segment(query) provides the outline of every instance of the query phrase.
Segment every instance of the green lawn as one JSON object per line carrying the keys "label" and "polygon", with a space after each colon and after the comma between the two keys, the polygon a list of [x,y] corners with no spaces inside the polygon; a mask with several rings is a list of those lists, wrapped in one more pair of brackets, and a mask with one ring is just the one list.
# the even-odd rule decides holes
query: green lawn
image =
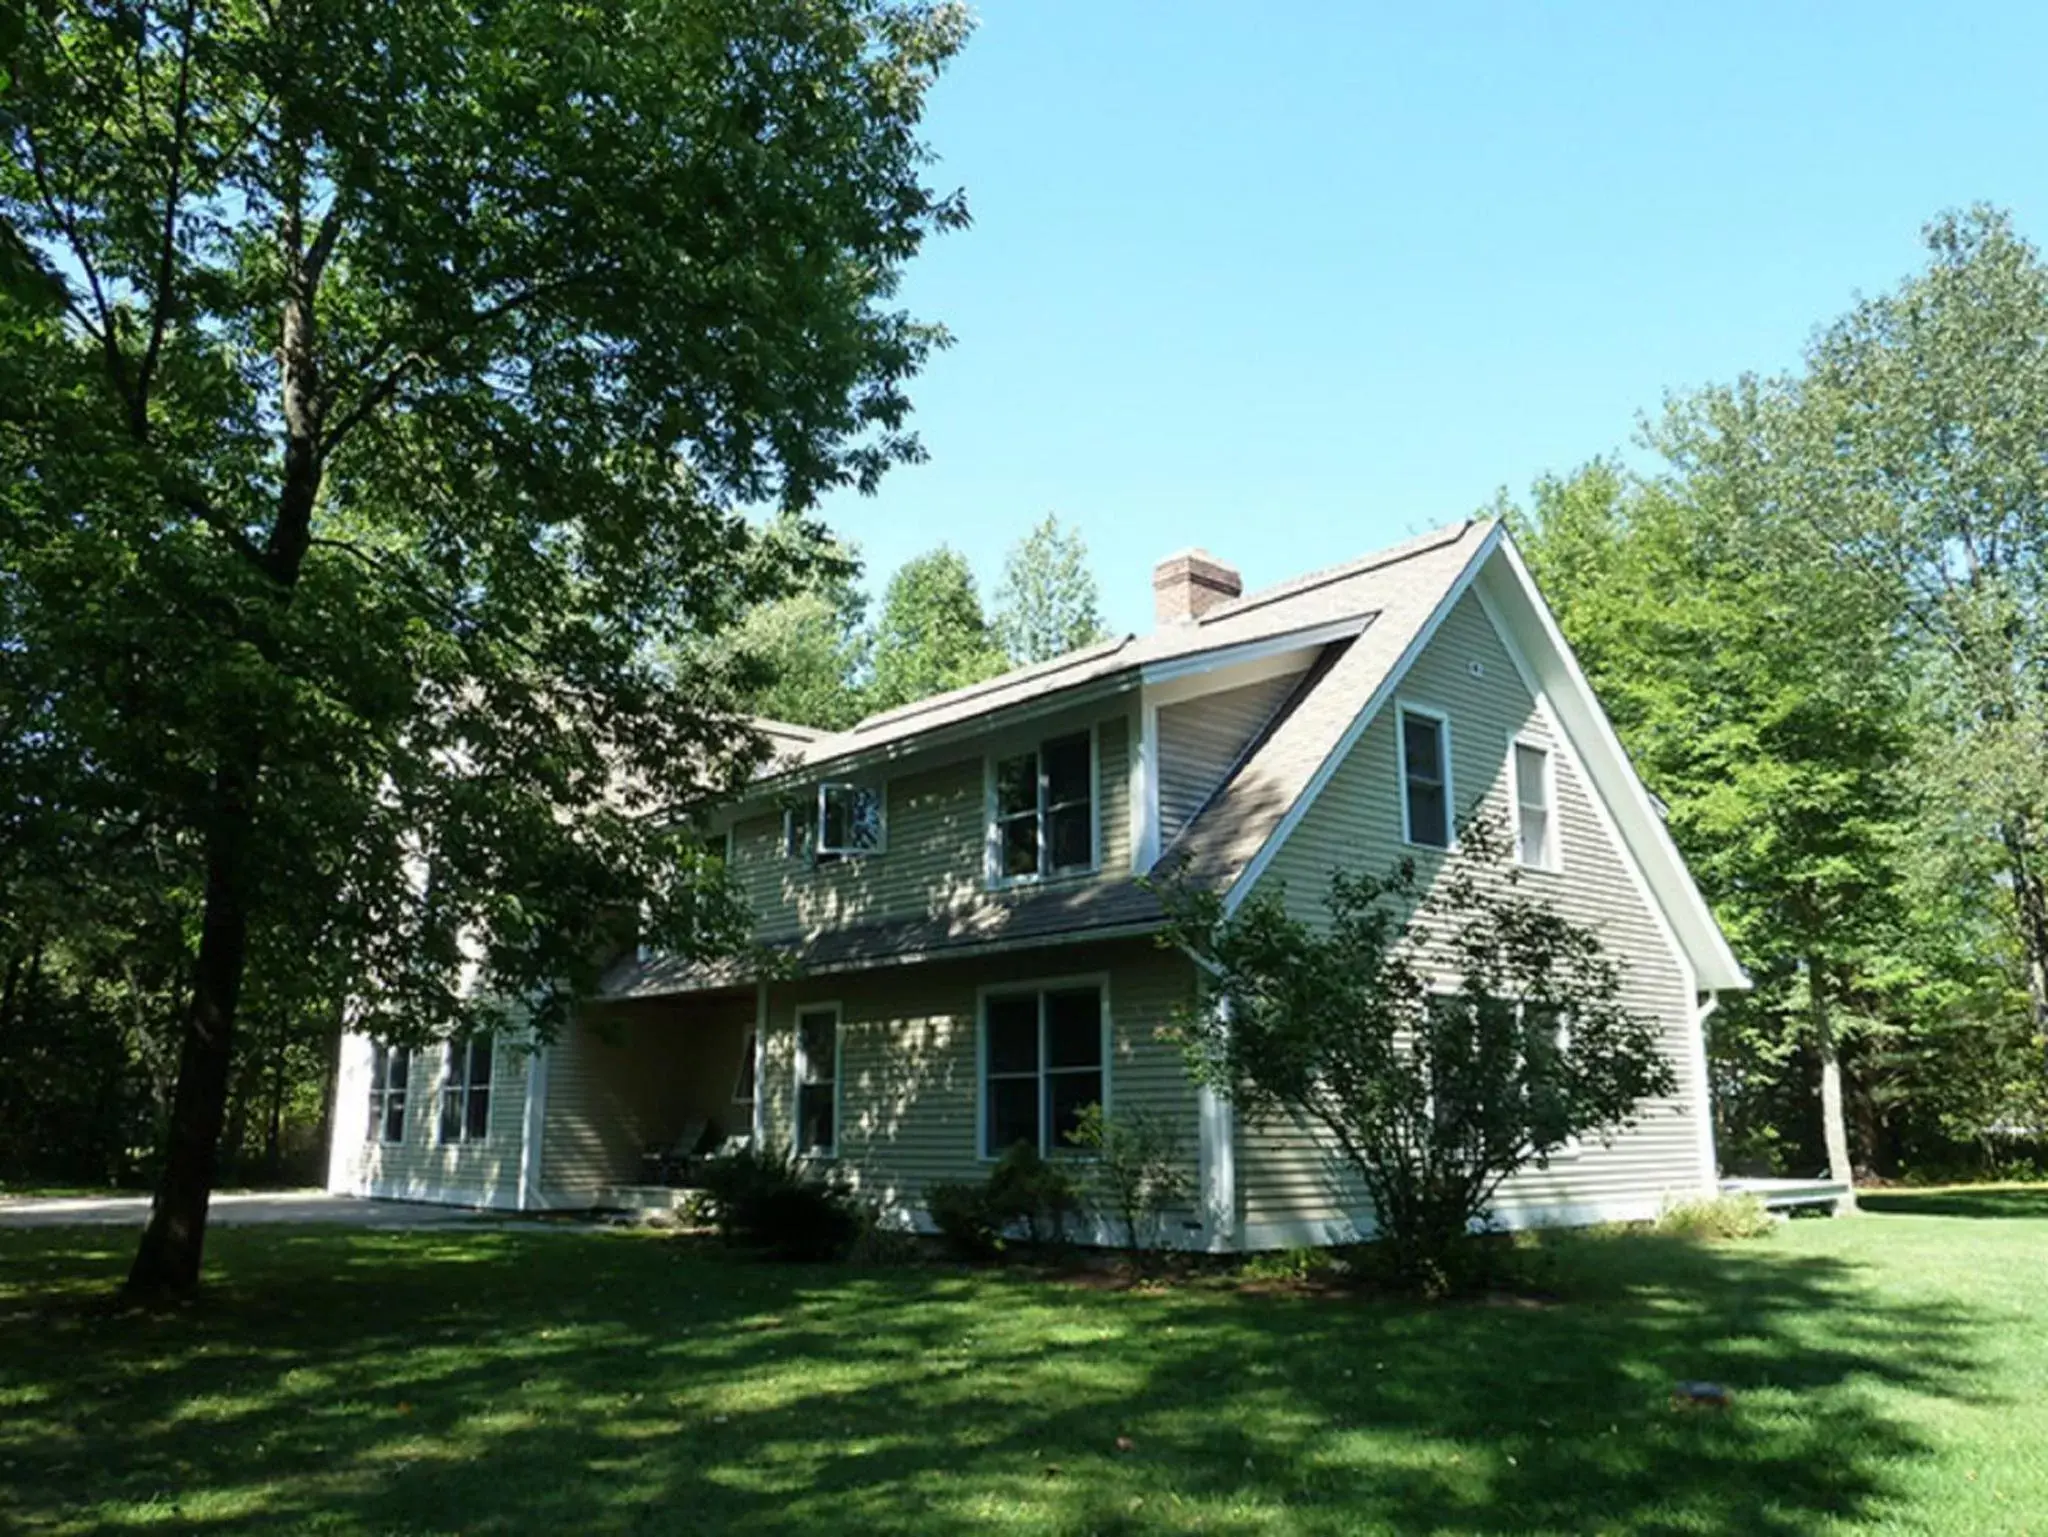
{"label": "green lawn", "polygon": [[[182,1317],[104,1316],[90,1306],[126,1263],[129,1231],[0,1230],[0,1530],[378,1532],[1407,1532],[2048,1532],[2048,1194],[2010,1191],[1884,1197],[1885,1211],[1849,1221],[1798,1221],[1762,1242],[1699,1247],[1637,1235],[1547,1242],[1555,1305],[1418,1305],[1191,1287],[1156,1293],[1093,1290],[999,1273],[750,1266],[673,1237],[540,1230],[374,1234],[252,1227],[214,1235],[212,1295]],[[1678,1378],[1712,1378],[1736,1390],[1729,1412],[1674,1408]]]}

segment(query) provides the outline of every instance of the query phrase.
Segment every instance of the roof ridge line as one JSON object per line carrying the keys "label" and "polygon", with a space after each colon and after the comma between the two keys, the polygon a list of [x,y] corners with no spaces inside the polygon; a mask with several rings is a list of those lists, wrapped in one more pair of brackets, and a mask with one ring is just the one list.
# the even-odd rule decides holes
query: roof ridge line
{"label": "roof ridge line", "polygon": [[1454,525],[1445,525],[1396,546],[1278,583],[1207,610],[1197,622],[1205,625],[1242,614],[1329,585],[1409,560],[1458,542],[1484,519],[1468,518]]}

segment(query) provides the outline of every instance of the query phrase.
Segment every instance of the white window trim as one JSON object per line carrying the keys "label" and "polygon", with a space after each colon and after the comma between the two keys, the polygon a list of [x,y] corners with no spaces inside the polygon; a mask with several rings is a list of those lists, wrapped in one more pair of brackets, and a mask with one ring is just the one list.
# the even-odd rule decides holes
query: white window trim
{"label": "white window trim", "polygon": [[[414,1070],[417,1065],[409,1048],[392,1047],[372,1041],[370,1066],[372,1121],[365,1140],[380,1146],[402,1145],[412,1116],[412,1101],[414,1097]],[[395,1091],[400,1097],[400,1128],[397,1137],[389,1136],[389,1100]],[[390,1065],[401,1060],[405,1062],[406,1083],[404,1088],[394,1091],[390,1083]],[[377,1073],[378,1052],[383,1052],[386,1070],[381,1085]]]}
{"label": "white window trim", "polygon": [[[821,780],[816,789],[816,817],[812,847],[812,859],[821,862],[876,857],[886,853],[888,845],[888,806],[887,783],[878,784],[854,779]],[[833,848],[826,844],[827,795],[832,789],[845,789],[872,793],[878,801],[879,840],[873,848]]]}
{"label": "white window trim", "polygon": [[[495,1114],[499,1064],[496,1057],[494,1036],[486,1034],[450,1039],[444,1043],[442,1055],[442,1074],[434,1096],[435,1140],[437,1145],[447,1147],[472,1145],[488,1141],[491,1134],[491,1119]],[[477,1091],[468,1071],[470,1055],[480,1043],[488,1051],[491,1068],[490,1081],[482,1088],[487,1098],[486,1124],[482,1134],[473,1134],[468,1131],[470,1098]],[[455,1136],[447,1135],[444,1116],[446,1098],[454,1087],[457,1050],[463,1052],[463,1068],[458,1091],[462,1111]]]}
{"label": "white window trim", "polygon": [[[988,1152],[988,1003],[993,998],[1037,994],[1041,999],[1038,1012],[1039,1047],[1037,1076],[1040,1084],[1040,1136],[1042,1145],[1051,1129],[1044,1118],[1045,1042],[1045,1008],[1042,1000],[1044,993],[1094,987],[1100,999],[1101,1031],[1101,1108],[1105,1119],[1112,1114],[1112,1071],[1114,1040],[1110,978],[1107,971],[987,985],[977,988],[975,1016],[976,1065],[975,1080],[975,1146],[978,1162],[991,1165],[999,1161],[1001,1154]],[[1040,1147],[1041,1155],[1083,1156],[1076,1149]]]}
{"label": "white window trim", "polygon": [[[1397,758],[1397,791],[1403,845],[1442,853],[1454,852],[1458,846],[1456,804],[1453,783],[1453,739],[1451,722],[1448,713],[1436,707],[1404,699],[1397,699],[1395,713],[1395,739]],[[1442,783],[1445,807],[1446,843],[1442,845],[1418,843],[1413,837],[1410,822],[1405,722],[1409,716],[1432,721],[1440,727],[1442,750]]]}
{"label": "white window trim", "polygon": [[[986,888],[994,890],[1091,878],[1101,874],[1103,847],[1102,824],[1102,787],[1099,722],[1084,727],[1044,733],[1010,749],[990,751],[984,755],[984,873]],[[1049,826],[1043,749],[1046,743],[1082,733],[1084,729],[1089,741],[1090,809],[1090,858],[1087,866],[1047,872]],[[1000,827],[997,802],[997,767],[1001,761],[1028,752],[1037,755],[1039,766],[1038,830],[1040,871],[1013,877],[1002,872]]]}
{"label": "white window trim", "polygon": [[[831,1160],[838,1158],[843,1138],[843,1074],[844,1009],[839,1000],[821,1000],[794,1006],[792,1014],[792,1054],[791,1147],[793,1155],[802,1159]],[[829,1013],[833,1021],[833,1062],[832,1066],[833,1112],[833,1143],[828,1149],[806,1149],[802,1147],[802,1096],[808,1064],[804,1048],[802,1024],[806,1016]]]}
{"label": "white window trim", "polygon": [[[1563,864],[1556,787],[1556,752],[1549,742],[1525,732],[1510,737],[1507,755],[1507,778],[1511,832],[1517,865],[1521,868],[1546,873],[1561,873]],[[1543,760],[1545,839],[1540,862],[1530,863],[1522,859],[1521,820],[1522,807],[1519,751],[1522,747],[1540,753]]]}

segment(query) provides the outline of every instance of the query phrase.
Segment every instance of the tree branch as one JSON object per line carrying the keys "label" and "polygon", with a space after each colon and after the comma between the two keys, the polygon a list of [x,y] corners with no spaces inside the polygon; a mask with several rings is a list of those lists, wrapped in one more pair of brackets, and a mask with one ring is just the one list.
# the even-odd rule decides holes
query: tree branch
{"label": "tree branch", "polygon": [[[322,445],[323,453],[331,453],[396,393],[412,369],[430,362],[447,349],[498,320],[605,274],[610,268],[594,268],[521,289],[502,300],[470,315],[462,324],[449,328],[419,348],[408,350],[400,360],[384,373],[327,432]],[[389,343],[371,356],[370,366],[393,349]]]}
{"label": "tree branch", "polygon": [[169,324],[176,253],[177,218],[183,195],[183,172],[191,106],[190,79],[196,21],[196,0],[187,0],[181,26],[178,76],[173,106],[172,135],[150,334],[138,372],[136,394],[131,403],[132,431],[139,442],[148,440],[148,394]]}

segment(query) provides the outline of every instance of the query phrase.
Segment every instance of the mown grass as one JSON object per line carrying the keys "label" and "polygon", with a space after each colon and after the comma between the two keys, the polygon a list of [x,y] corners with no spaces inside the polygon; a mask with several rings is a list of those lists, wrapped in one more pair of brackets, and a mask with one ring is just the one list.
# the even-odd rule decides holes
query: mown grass
{"label": "mown grass", "polygon": [[[263,1227],[216,1232],[206,1301],[171,1316],[107,1313],[98,1305],[128,1259],[126,1230],[0,1230],[0,1527],[32,1531],[996,1533],[2048,1532],[2048,1214],[2007,1201],[1982,1216],[1912,1214],[1915,1196],[1887,1196],[1884,1214],[1793,1223],[1759,1242],[1707,1245],[1643,1234],[1545,1239],[1547,1303],[1423,1305],[1201,1285],[1120,1293],[996,1272],[765,1267],[674,1237],[563,1231],[373,1233]],[[1734,1388],[1726,1412],[1674,1405],[1673,1383],[1703,1377]]]}

